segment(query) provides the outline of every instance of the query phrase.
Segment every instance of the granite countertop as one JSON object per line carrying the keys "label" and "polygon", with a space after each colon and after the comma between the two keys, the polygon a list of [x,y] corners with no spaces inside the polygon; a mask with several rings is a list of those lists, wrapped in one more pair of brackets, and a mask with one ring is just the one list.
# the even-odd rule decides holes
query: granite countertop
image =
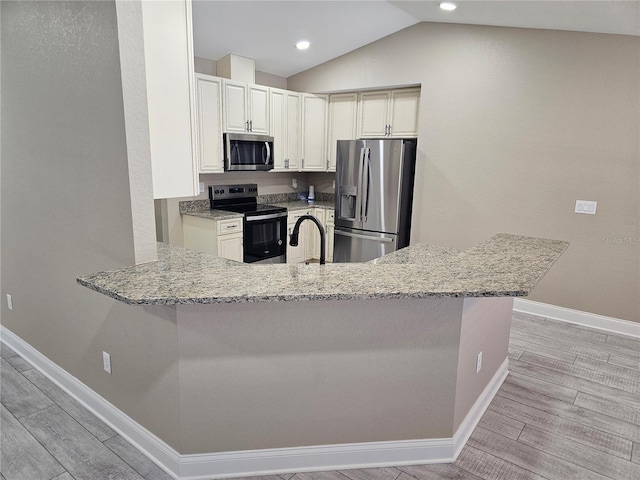
{"label": "granite countertop", "polygon": [[526,296],[568,246],[567,242],[504,234],[499,234],[468,250],[462,251],[420,244],[414,245],[367,263],[254,265],[246,264],[163,244],[158,244],[158,261],[133,266],[109,272],[102,272],[78,278],[78,283],[103,294],[132,305],[162,305],[321,300],[384,299],[397,298],[521,296]]}
{"label": "granite countertop", "polygon": [[[197,202],[183,202],[189,204],[181,210],[182,215],[187,215],[214,220],[220,220],[243,217],[243,213],[238,213],[215,209],[209,209],[208,200]],[[309,203],[305,200],[295,200],[293,201],[271,202],[268,204],[280,207],[284,207],[291,211],[295,211],[314,208],[334,209],[334,202],[327,200],[320,200],[313,203]]]}

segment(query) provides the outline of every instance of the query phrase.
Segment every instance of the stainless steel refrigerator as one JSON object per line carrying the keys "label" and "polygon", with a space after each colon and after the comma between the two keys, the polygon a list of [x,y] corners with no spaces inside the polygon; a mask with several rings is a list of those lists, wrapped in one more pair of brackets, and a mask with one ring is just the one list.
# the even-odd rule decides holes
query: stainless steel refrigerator
{"label": "stainless steel refrigerator", "polygon": [[366,262],[409,245],[416,152],[416,139],[376,139],[374,140],[341,140],[337,143],[335,223],[333,262],[337,263],[342,262]]}

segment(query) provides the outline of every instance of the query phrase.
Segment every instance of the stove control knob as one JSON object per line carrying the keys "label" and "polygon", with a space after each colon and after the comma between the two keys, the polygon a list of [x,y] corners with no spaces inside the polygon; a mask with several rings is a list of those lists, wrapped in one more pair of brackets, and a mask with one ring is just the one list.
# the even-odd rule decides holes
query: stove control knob
{"label": "stove control knob", "polygon": [[279,241],[278,239],[278,244],[279,246],[283,244],[281,243],[283,243],[281,239]]}

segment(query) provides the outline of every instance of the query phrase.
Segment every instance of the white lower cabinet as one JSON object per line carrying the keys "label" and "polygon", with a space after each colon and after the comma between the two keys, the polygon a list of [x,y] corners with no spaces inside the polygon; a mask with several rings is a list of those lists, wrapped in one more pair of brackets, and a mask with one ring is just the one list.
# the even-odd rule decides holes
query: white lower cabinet
{"label": "white lower cabinet", "polygon": [[184,247],[190,249],[241,262],[243,261],[243,218],[236,218],[219,220],[215,220],[187,215],[183,215],[183,239]]}
{"label": "white lower cabinet", "polygon": [[310,258],[307,256],[308,244],[307,236],[308,226],[308,221],[303,222],[300,227],[298,247],[292,247],[289,243],[291,234],[298,219],[309,212],[305,210],[296,210],[298,211],[289,212],[288,216],[287,225],[287,263],[299,263],[307,261]]}
{"label": "white lower cabinet", "polygon": [[[312,221],[308,220],[301,224],[299,235],[299,243],[298,247],[287,246],[287,263],[298,263],[320,259],[320,249],[321,241],[317,226]],[[333,254],[333,225],[334,211],[316,207],[305,210],[298,210],[289,213],[288,220],[288,235],[290,235],[297,221],[302,215],[309,214],[315,216],[323,226],[325,233],[325,257],[326,261],[331,261]]]}
{"label": "white lower cabinet", "polygon": [[335,215],[334,210],[326,210],[326,236],[327,240],[326,249],[327,249],[326,256],[326,262],[333,262],[334,238],[334,227],[335,229],[334,219]]}

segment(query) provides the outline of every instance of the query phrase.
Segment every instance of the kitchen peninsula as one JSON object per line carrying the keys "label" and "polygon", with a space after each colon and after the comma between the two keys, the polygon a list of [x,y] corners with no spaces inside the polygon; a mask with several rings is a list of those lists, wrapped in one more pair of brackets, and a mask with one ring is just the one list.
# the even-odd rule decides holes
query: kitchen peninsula
{"label": "kitchen peninsula", "polygon": [[[158,246],[159,260],[109,272],[103,272],[78,278],[80,284],[128,304],[170,310],[177,344],[174,361],[178,370],[180,403],[178,411],[182,442],[178,456],[189,475],[236,476],[263,473],[451,461],[455,458],[507,374],[508,344],[513,297],[527,295],[567,247],[567,242],[503,234],[499,234],[466,251],[416,244],[368,263],[315,265],[295,264],[256,265],[244,264],[162,244]],[[202,463],[191,465],[189,454],[204,455]]]}

